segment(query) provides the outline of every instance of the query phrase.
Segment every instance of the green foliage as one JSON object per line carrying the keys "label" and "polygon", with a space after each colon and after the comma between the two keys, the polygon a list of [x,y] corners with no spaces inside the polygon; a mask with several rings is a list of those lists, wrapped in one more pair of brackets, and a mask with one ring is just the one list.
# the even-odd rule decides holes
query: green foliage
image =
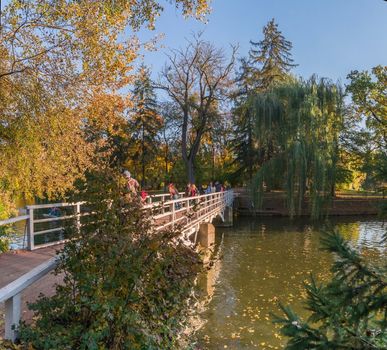
{"label": "green foliage", "polygon": [[347,90],[351,95],[355,110],[360,116],[365,116],[367,125],[374,133],[373,141],[381,147],[385,149],[387,146],[387,91],[387,67],[379,65],[373,68],[371,74],[367,71],[360,72],[358,71],[353,71],[346,77],[350,80],[350,84],[347,86]]}
{"label": "green foliage", "polygon": [[285,348],[289,350],[320,349],[387,349],[387,282],[386,278],[387,266],[376,264],[372,266],[365,263],[359,253],[349,246],[348,242],[337,232],[331,232],[326,234],[322,241],[323,249],[335,254],[335,261],[332,268],[333,277],[331,281],[325,285],[320,285],[312,278],[310,284],[305,285],[308,297],[305,307],[312,313],[306,323],[302,320],[288,307],[281,306],[286,317],[275,317],[274,322],[282,325],[281,332],[290,338]]}
{"label": "green foliage", "polygon": [[251,182],[254,172],[256,171],[259,164],[259,150],[256,149],[254,129],[254,116],[251,105],[252,97],[240,103],[242,104],[234,110],[235,118],[234,120],[235,128],[233,143],[233,150],[235,154],[234,163],[237,163],[237,169],[234,175],[240,183],[246,178]]}
{"label": "green foliage", "polygon": [[336,171],[339,147],[338,142],[339,133],[342,127],[343,105],[343,96],[340,87],[324,79],[318,80],[313,76],[310,80],[280,86],[267,93],[255,94],[253,103],[255,123],[255,135],[258,149],[261,150],[262,164],[255,177],[254,183],[258,197],[262,197],[264,183],[270,188],[285,188],[287,195],[289,212],[291,216],[301,214],[304,200],[307,194],[312,217],[318,217],[333,194],[336,181]]}
{"label": "green foliage", "polygon": [[146,176],[146,169],[149,165],[150,161],[155,157],[158,152],[159,141],[158,134],[163,124],[162,118],[158,112],[158,104],[150,76],[150,71],[145,66],[141,66],[138,78],[135,82],[133,92],[133,100],[135,105],[130,116],[130,124],[131,136],[130,145],[132,149],[131,155],[134,162],[139,165],[140,171],[142,175],[141,180],[143,186],[145,186]]}
{"label": "green foliage", "polygon": [[387,147],[387,121],[386,117],[387,113],[387,68],[380,65],[373,68],[372,72],[364,71],[353,71],[347,76],[350,82],[347,87],[347,92],[352,96],[352,102],[353,112],[349,119],[359,121],[364,121],[366,129],[348,136],[347,140],[350,145],[351,154],[358,158],[358,169],[366,175],[363,187],[376,190],[385,187],[387,179],[387,156],[385,151]]}
{"label": "green foliage", "polygon": [[133,198],[126,192],[124,179],[109,171],[102,174],[94,174],[93,179],[88,183],[81,197],[88,202],[88,209],[96,214],[84,217],[80,231],[70,228],[74,238],[64,247],[56,273],[64,276],[63,284],[57,286],[55,297],[42,297],[29,307],[35,312],[36,320],[32,326],[22,324],[20,331],[21,343],[40,349],[171,349],[176,347],[181,339],[186,320],[194,278],[200,267],[198,255],[179,241],[180,230],[156,231],[149,218],[151,213],[141,208],[138,198]]}
{"label": "green foliage", "polygon": [[279,84],[286,82],[289,71],[297,65],[293,63],[292,54],[291,56],[292,43],[286,39],[278,29],[278,25],[273,18],[263,29],[264,39],[258,42],[249,41],[252,47],[249,52],[249,56],[251,75],[252,85],[256,91],[264,91],[273,86]]}
{"label": "green foliage", "polygon": [[254,132],[256,116],[254,112],[255,96],[256,92],[266,92],[270,89],[281,84],[289,83],[291,79],[289,75],[291,68],[295,67],[291,54],[292,45],[290,41],[286,40],[278,28],[273,18],[263,29],[264,38],[258,42],[250,41],[251,47],[249,54],[249,59],[242,59],[241,64],[240,71],[237,78],[237,92],[235,93],[234,126],[234,131],[233,150],[235,154],[235,158],[234,163],[238,166],[233,178],[238,178],[240,183],[246,180],[251,181],[254,174],[258,169],[267,159],[267,153],[271,151],[258,143]]}

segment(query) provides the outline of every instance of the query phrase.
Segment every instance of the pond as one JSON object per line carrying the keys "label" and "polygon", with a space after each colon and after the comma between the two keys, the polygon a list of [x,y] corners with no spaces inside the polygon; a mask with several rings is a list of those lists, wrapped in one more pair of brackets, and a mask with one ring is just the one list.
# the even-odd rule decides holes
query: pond
{"label": "pond", "polygon": [[320,238],[324,233],[323,227],[330,225],[339,230],[368,259],[384,259],[387,252],[380,242],[383,235],[386,231],[387,225],[375,217],[348,217],[332,219],[329,223],[325,222],[313,223],[305,219],[292,220],[281,218],[240,218],[234,222],[234,227],[229,229],[217,228],[217,250],[220,258],[207,273],[199,279],[208,301],[200,315],[202,326],[198,332],[198,349],[282,349],[286,341],[272,322],[271,313],[282,315],[278,305],[279,300],[286,305],[290,305],[302,317],[307,317],[307,313],[303,308],[303,302],[306,296],[303,283],[308,281],[311,273],[320,281],[326,281],[330,276],[330,269],[333,259],[331,254],[320,250]]}

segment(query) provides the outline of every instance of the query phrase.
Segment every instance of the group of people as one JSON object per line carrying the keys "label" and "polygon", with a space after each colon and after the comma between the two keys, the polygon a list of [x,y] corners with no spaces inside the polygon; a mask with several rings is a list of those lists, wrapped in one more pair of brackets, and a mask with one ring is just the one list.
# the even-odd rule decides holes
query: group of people
{"label": "group of people", "polygon": [[[198,187],[193,183],[188,183],[186,187],[185,193],[185,197],[196,197],[194,196],[209,194],[218,192],[222,192],[225,190],[225,186],[219,182],[218,181],[214,182],[211,182],[207,185],[199,185]],[[176,192],[178,195],[178,192],[173,184],[169,184],[172,185],[175,193]]]}
{"label": "group of people", "polygon": [[[199,185],[198,187],[193,183],[188,183],[186,187],[185,193],[185,197],[191,197],[225,191],[226,187],[218,181],[214,182],[211,181],[208,185]],[[139,195],[144,203],[149,195],[144,189],[140,190],[140,184],[136,179],[132,177],[130,172],[126,169],[123,173],[127,180],[127,188],[130,194],[135,196]],[[180,199],[179,192],[174,183],[170,182],[168,186],[168,190],[171,200]]]}

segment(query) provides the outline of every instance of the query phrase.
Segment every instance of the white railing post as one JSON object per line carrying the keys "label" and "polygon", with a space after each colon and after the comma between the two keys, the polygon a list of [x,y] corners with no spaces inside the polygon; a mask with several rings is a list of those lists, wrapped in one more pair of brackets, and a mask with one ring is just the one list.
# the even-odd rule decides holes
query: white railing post
{"label": "white railing post", "polygon": [[187,225],[188,225],[190,219],[189,218],[190,204],[190,200],[188,200],[190,199],[186,200],[186,209]]}
{"label": "white railing post", "polygon": [[175,203],[172,203],[172,227],[174,230],[175,226]]}
{"label": "white railing post", "polygon": [[27,213],[29,216],[29,218],[27,220],[27,246],[28,250],[34,250],[35,246],[34,241],[34,212],[33,208],[29,207],[27,207]]}
{"label": "white railing post", "polygon": [[5,301],[5,338],[14,342],[17,337],[17,328],[19,324],[20,320],[21,310],[21,295],[22,294],[18,293]]}

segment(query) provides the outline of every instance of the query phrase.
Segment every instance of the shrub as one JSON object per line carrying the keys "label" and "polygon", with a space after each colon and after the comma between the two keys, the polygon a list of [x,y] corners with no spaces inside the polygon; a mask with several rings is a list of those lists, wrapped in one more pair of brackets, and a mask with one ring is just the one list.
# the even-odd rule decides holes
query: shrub
{"label": "shrub", "polygon": [[56,295],[52,297],[42,297],[29,307],[35,312],[36,321],[33,325],[22,324],[20,328],[20,337],[23,344],[40,349],[172,349],[178,346],[189,309],[194,279],[199,269],[199,259],[196,253],[181,242],[179,238],[179,230],[156,231],[149,218],[150,212],[142,209],[138,199],[127,194],[119,176],[112,174],[96,175],[86,187],[83,198],[88,201],[89,209],[95,215],[85,216],[79,233],[74,227],[70,229],[73,239],[64,247],[56,273],[64,275],[63,284],[56,286]]}

